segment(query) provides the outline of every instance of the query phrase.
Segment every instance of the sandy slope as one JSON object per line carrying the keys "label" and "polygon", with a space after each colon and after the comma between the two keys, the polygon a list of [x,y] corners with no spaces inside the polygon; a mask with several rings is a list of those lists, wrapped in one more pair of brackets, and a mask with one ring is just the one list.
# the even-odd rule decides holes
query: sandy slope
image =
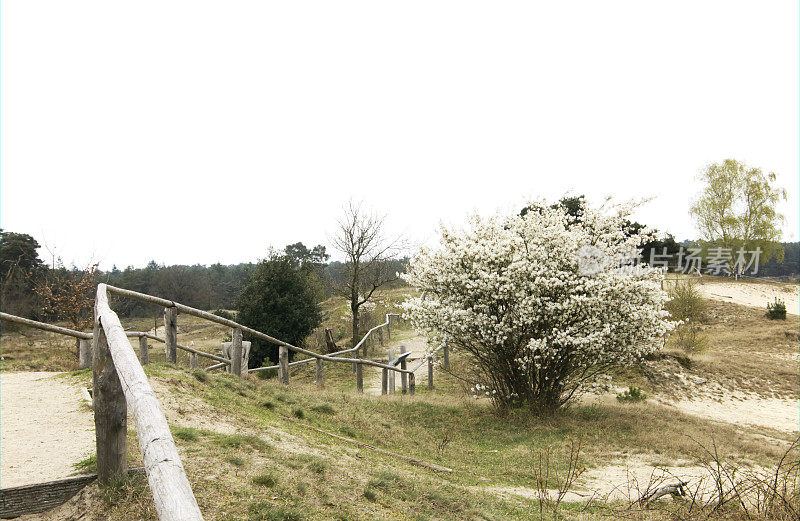
{"label": "sandy slope", "polygon": [[80,386],[61,378],[54,378],[55,372],[0,373],[0,464],[0,482],[3,488],[64,478],[75,473],[74,464],[93,454],[95,445],[94,421],[92,411],[86,407]]}

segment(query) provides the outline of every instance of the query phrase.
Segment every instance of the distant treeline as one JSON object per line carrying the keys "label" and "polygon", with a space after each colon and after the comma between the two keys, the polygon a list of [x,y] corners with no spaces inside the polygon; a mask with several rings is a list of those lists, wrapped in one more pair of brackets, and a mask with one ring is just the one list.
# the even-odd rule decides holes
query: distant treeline
{"label": "distant treeline", "polygon": [[[101,282],[179,302],[186,305],[206,310],[233,309],[239,295],[256,263],[197,265],[164,265],[151,260],[144,268],[128,267],[122,270],[115,266],[109,271],[95,270],[91,275],[96,283]],[[86,268],[67,268],[57,262],[56,269],[44,265],[38,254],[39,244],[31,235],[0,231],[0,276],[2,280],[2,309],[6,312],[40,320],[58,319],[45,311],[41,301],[44,288],[59,286],[64,287],[86,275]],[[310,249],[301,243],[295,243],[279,251],[268,252],[268,256],[288,256],[299,264],[311,265],[315,273],[316,293],[320,301],[334,295],[342,282],[344,264],[337,261],[330,262],[324,246],[316,246]],[[122,316],[131,317],[153,316],[161,311],[154,306],[129,299],[119,298],[113,304],[115,311]],[[391,271],[404,272],[407,259],[388,261]],[[392,285],[403,285],[400,280]]]}
{"label": "distant treeline", "polygon": [[792,277],[800,274],[800,242],[789,242],[785,243],[781,243],[784,250],[784,257],[782,263],[778,263],[774,257],[760,267],[757,276],[762,277]]}

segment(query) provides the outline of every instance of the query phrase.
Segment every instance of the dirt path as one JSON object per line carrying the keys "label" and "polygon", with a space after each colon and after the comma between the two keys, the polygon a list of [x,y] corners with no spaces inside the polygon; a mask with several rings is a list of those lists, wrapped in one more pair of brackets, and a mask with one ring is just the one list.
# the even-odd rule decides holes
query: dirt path
{"label": "dirt path", "polygon": [[[394,348],[396,356],[400,354],[400,347],[405,347],[406,351],[412,353],[409,357],[408,368],[414,368],[423,359],[426,353],[427,345],[427,340],[421,336],[415,336],[410,338],[394,342],[386,346],[387,352],[389,348]],[[381,395],[381,389],[382,369],[371,367],[365,376],[364,387],[365,394],[374,395]],[[417,388],[427,384],[428,379],[427,370],[427,364],[424,364],[415,371],[415,379]],[[396,380],[395,392],[400,392],[401,386],[399,375],[395,374]]]}
{"label": "dirt path", "polygon": [[74,464],[90,456],[94,452],[95,437],[93,416],[84,399],[80,386],[61,378],[54,378],[55,372],[0,373],[0,420],[2,424],[0,431],[0,484],[3,488],[53,480],[67,477],[75,473]]}

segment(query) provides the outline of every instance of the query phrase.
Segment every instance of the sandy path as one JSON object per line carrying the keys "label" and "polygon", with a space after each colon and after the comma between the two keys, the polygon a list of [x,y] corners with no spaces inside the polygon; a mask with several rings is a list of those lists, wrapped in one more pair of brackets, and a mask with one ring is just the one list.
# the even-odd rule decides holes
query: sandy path
{"label": "sandy path", "polygon": [[[411,338],[391,343],[386,348],[394,348],[396,356],[400,354],[400,347],[405,347],[406,351],[413,353],[409,356],[408,368],[414,368],[425,357],[427,346],[427,340],[421,336],[416,336]],[[377,396],[381,395],[381,389],[382,369],[371,367],[365,376],[364,389],[365,394],[373,395]],[[427,370],[427,364],[422,364],[415,372],[415,380],[417,388],[427,384],[428,379]],[[399,394],[401,387],[400,376],[395,373],[396,381],[395,391]]]}
{"label": "sandy path", "polygon": [[0,373],[0,466],[0,484],[3,488],[53,480],[67,477],[75,473],[74,464],[93,454],[95,442],[94,423],[92,411],[86,407],[80,386],[61,378],[53,378],[55,372]]}
{"label": "sandy path", "polygon": [[800,315],[800,286],[792,284],[785,284],[757,283],[740,281],[738,282],[717,282],[697,285],[698,290],[707,298],[762,309],[766,312],[766,305],[775,301],[776,297],[785,302],[788,314]]}

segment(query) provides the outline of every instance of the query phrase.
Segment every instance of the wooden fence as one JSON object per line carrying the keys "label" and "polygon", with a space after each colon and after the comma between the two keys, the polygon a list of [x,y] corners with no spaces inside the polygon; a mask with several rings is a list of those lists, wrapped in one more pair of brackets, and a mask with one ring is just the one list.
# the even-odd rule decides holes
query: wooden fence
{"label": "wooden fence", "polygon": [[[203,520],[177,451],[165,417],[144,372],[142,365],[149,362],[147,339],[164,343],[167,361],[176,363],[178,349],[221,362],[206,369],[229,365],[233,374],[241,375],[246,372],[246,362],[242,356],[242,337],[243,333],[279,345],[279,365],[257,368],[251,371],[278,369],[280,381],[289,384],[289,367],[316,361],[316,384],[324,385],[323,362],[352,364],[356,375],[358,392],[363,392],[363,365],[383,369],[383,394],[387,393],[387,375],[401,374],[403,392],[415,393],[415,370],[427,361],[429,365],[429,387],[433,386],[432,371],[433,355],[443,348],[448,363],[446,342],[425,357],[415,369],[407,369],[407,352],[384,363],[362,358],[348,358],[341,355],[363,351],[365,357],[368,340],[376,337],[383,346],[383,331],[390,340],[392,319],[400,315],[387,314],[385,322],[370,329],[356,346],[326,355],[320,354],[292,345],[228,319],[169,300],[100,283],[96,291],[94,328],[91,334],[43,323],[0,312],[0,319],[80,339],[79,362],[80,368],[93,367],[93,404],[96,434],[96,463],[99,482],[106,482],[127,472],[127,407],[131,408],[148,481],[160,521]],[[233,328],[230,359],[177,344],[177,319],[178,311]],[[164,307],[165,338],[145,332],[125,331],[116,314],[109,305],[109,293]],[[288,350],[307,355],[308,359],[288,363]],[[139,341],[139,359],[128,337],[136,337]]]}

